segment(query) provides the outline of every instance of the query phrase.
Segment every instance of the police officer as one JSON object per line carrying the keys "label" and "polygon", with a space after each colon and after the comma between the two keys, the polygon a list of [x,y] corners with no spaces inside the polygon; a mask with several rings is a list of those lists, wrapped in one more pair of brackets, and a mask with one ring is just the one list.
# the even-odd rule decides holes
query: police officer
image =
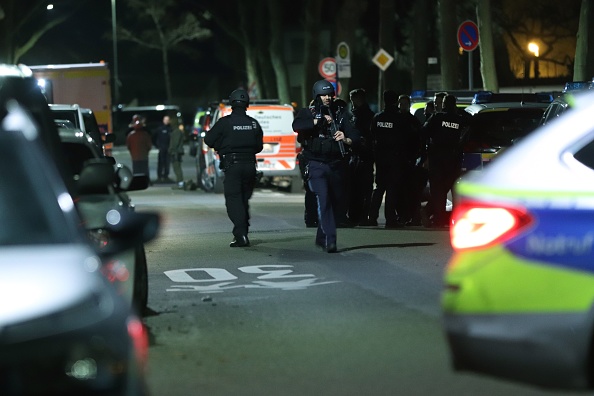
{"label": "police officer", "polygon": [[456,97],[448,94],[444,96],[442,112],[434,113],[423,127],[422,134],[429,140],[428,153],[430,196],[429,205],[434,215],[430,226],[437,227],[447,227],[449,222],[446,211],[447,194],[451,189],[461,172],[462,160],[462,142],[468,127],[467,117],[459,113],[456,104]]}
{"label": "police officer", "polygon": [[336,222],[341,208],[340,202],[345,199],[344,193],[345,177],[348,164],[348,157],[347,153],[349,146],[358,143],[359,135],[350,122],[349,117],[337,113],[337,108],[332,105],[335,93],[333,85],[326,80],[321,80],[314,83],[312,91],[314,100],[310,106],[299,110],[293,122],[293,130],[297,132],[299,139],[302,143],[303,154],[307,159],[307,179],[311,190],[316,195],[319,220],[315,243],[329,253],[337,252]]}
{"label": "police officer", "polygon": [[359,132],[361,137],[360,144],[353,148],[353,152],[350,165],[352,182],[348,215],[350,222],[354,225],[365,225],[368,218],[369,209],[372,196],[374,179],[374,161],[372,147],[372,141],[370,129],[371,123],[375,113],[371,110],[366,98],[366,93],[363,87],[350,91],[352,122]]}
{"label": "police officer", "polygon": [[225,171],[224,186],[224,195],[228,216],[234,225],[233,230],[234,240],[230,243],[230,247],[245,247],[251,245],[248,238],[249,218],[249,200],[252,195],[256,180],[256,156],[263,148],[263,131],[258,121],[246,114],[246,110],[249,105],[249,95],[244,89],[237,89],[230,94],[229,99],[233,113],[218,120],[215,124],[205,135],[204,142],[217,151],[221,159],[221,169]]}
{"label": "police officer", "polygon": [[[383,196],[385,191],[385,205],[384,210],[386,222],[385,228],[395,228],[403,226],[413,217],[410,211],[411,192],[408,182],[413,165],[419,154],[420,144],[420,122],[410,112],[410,98],[406,95],[399,96],[394,90],[386,90],[383,94],[385,109],[374,116],[371,126],[371,133],[373,140],[376,165],[376,188],[373,193],[368,224],[376,225]],[[404,112],[400,107],[405,108]]]}

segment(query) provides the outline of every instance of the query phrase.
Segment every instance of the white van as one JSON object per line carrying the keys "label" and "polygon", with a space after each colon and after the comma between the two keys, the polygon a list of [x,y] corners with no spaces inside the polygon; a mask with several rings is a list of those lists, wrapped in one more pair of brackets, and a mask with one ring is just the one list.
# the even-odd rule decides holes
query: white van
{"label": "white van", "polygon": [[[264,133],[262,152],[257,154],[257,168],[264,174],[261,182],[284,188],[289,188],[291,192],[299,192],[302,188],[301,176],[296,158],[297,154],[300,150],[300,146],[297,140],[297,135],[292,128],[292,124],[294,117],[294,106],[279,104],[278,100],[253,100],[245,112],[260,123]],[[202,152],[197,154],[202,155],[202,161],[196,161],[202,164],[199,179],[204,190],[219,193],[223,192],[223,181],[224,174],[219,168],[219,157],[213,149],[202,143]],[[211,127],[219,119],[231,113],[231,106],[224,101],[215,109],[212,116]]]}

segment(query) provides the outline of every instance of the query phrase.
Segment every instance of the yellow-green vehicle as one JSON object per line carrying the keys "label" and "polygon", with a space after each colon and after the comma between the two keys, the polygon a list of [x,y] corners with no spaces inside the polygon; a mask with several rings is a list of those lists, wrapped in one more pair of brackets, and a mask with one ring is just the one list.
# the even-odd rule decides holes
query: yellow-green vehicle
{"label": "yellow-green vehicle", "polygon": [[455,188],[454,203],[450,233],[454,253],[447,264],[442,302],[444,328],[450,348],[453,368],[457,370],[470,371],[549,388],[566,389],[594,389],[594,116],[594,92],[577,98],[572,111],[536,130],[511,147],[481,172],[468,174],[460,179]]}

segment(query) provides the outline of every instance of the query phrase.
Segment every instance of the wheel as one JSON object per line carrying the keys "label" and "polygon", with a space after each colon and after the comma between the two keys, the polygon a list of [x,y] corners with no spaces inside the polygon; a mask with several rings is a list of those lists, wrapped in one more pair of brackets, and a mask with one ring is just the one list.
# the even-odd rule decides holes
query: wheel
{"label": "wheel", "polygon": [[224,192],[224,185],[223,180],[224,182],[224,175],[223,177],[217,176],[217,174],[215,171],[214,182],[214,193],[219,194],[225,193]]}
{"label": "wheel", "polygon": [[291,178],[290,191],[292,193],[300,193],[304,191],[302,178],[300,177],[293,177]]}
{"label": "wheel", "polygon": [[143,313],[147,307],[148,299],[148,271],[144,246],[140,245],[135,250],[135,266],[133,292],[133,305],[139,315]]}

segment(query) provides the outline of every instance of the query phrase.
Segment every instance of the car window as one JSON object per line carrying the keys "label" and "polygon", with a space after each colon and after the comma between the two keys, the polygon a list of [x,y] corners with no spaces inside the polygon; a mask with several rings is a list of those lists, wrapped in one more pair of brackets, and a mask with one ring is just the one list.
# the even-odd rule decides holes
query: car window
{"label": "car window", "polygon": [[542,118],[543,110],[538,108],[530,109],[510,109],[506,111],[487,111],[476,114],[472,117],[468,136],[467,149],[472,149],[473,147],[496,146],[506,147],[511,145],[514,140],[525,136],[537,128]]}
{"label": "car window", "polygon": [[67,121],[71,124],[76,128],[80,129],[80,124],[79,120],[77,116],[77,111],[71,110],[57,110],[53,109],[52,112],[51,112],[55,122],[60,121]]}
{"label": "car window", "polygon": [[586,145],[577,152],[574,156],[576,159],[588,167],[594,170],[594,141],[592,141]]}
{"label": "car window", "polygon": [[100,130],[95,117],[93,113],[87,112],[83,112],[83,120],[85,127],[85,129],[89,134],[100,133]]}

